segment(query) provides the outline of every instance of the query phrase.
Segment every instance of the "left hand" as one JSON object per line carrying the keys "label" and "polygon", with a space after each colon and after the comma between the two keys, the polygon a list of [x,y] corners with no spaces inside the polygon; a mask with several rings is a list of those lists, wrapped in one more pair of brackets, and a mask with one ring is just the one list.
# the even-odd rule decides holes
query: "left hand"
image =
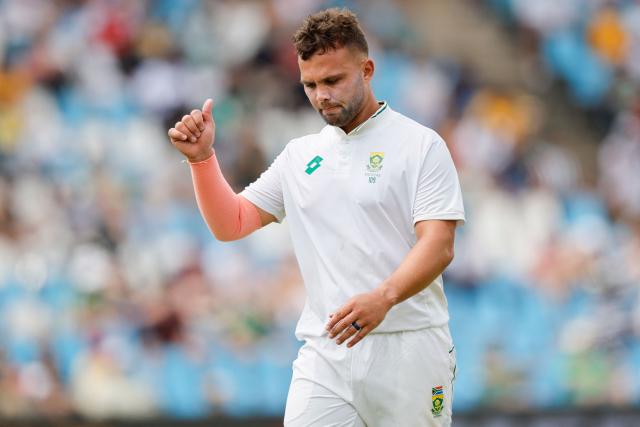
{"label": "left hand", "polygon": [[[330,316],[330,320],[326,327],[330,337],[333,338],[337,337],[337,344],[340,345],[351,337],[356,336],[348,342],[347,347],[352,347],[373,330],[383,321],[387,313],[391,308],[393,304],[384,296],[382,292],[377,289],[371,292],[357,295],[352,298],[344,305]],[[359,331],[351,324],[355,321],[360,327]]]}

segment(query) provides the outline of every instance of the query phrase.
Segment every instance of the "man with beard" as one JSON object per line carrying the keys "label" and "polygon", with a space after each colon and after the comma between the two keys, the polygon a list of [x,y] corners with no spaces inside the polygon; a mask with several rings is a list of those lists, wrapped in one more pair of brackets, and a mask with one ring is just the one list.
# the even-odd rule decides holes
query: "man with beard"
{"label": "man with beard", "polygon": [[446,145],[437,133],[392,110],[386,103],[377,101],[371,87],[375,66],[356,16],[346,9],[329,9],[309,16],[294,35],[302,84],[310,102],[327,124],[319,133],[291,140],[269,168],[240,194],[234,194],[222,175],[213,149],[214,129],[211,100],[206,101],[202,110],[194,110],[168,131],[172,143],[189,160],[199,208],[211,231],[220,240],[237,240],[268,224],[288,218],[293,244],[308,295],[295,335],[305,342],[296,359],[285,414],[285,426],[445,426],[451,424],[451,407],[456,355],[448,327],[448,314],[441,274],[452,259],[456,223],[465,219],[458,177]]}

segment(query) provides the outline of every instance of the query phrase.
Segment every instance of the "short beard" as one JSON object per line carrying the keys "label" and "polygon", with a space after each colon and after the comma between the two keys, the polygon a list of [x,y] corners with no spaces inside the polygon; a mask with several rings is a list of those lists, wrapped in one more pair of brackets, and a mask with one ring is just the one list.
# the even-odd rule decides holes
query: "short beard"
{"label": "short beard", "polygon": [[340,112],[338,115],[329,117],[320,112],[320,115],[327,124],[338,127],[343,127],[352,122],[361,110],[364,103],[364,90],[362,90],[357,92],[353,99],[346,106],[340,106]]}

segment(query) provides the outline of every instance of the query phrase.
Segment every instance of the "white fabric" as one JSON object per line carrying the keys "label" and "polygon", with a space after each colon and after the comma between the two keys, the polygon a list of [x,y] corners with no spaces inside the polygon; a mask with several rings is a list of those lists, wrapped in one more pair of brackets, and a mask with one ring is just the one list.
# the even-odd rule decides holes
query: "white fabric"
{"label": "white fabric", "polygon": [[367,427],[353,406],[327,388],[310,379],[298,376],[291,385],[288,400],[289,411],[285,417],[284,427]]}
{"label": "white fabric", "polygon": [[[464,212],[457,174],[445,143],[435,132],[390,109],[385,103],[378,112],[348,135],[338,127],[326,126],[320,132],[291,141],[258,180],[246,188],[241,194],[255,205],[272,214],[280,221],[287,215],[293,243],[307,292],[307,300],[295,333],[301,339],[325,334],[324,327],[331,313],[355,295],[370,291],[380,285],[399,265],[416,241],[414,225],[417,221],[439,219],[464,221]],[[374,333],[413,330],[448,324],[447,304],[443,289],[442,278],[438,277],[432,284],[415,296],[393,307]],[[382,163],[375,163],[375,153],[381,153]],[[317,162],[312,161],[318,156],[322,159]]]}
{"label": "white fabric", "polygon": [[[305,427],[316,426],[353,427],[357,426],[376,427],[434,427],[450,426],[456,358],[447,326],[416,331],[369,335],[354,347],[349,349],[326,337],[308,338],[293,366],[293,375],[286,406],[284,427]],[[440,386],[442,390],[443,403],[441,412],[433,414],[433,389]]]}

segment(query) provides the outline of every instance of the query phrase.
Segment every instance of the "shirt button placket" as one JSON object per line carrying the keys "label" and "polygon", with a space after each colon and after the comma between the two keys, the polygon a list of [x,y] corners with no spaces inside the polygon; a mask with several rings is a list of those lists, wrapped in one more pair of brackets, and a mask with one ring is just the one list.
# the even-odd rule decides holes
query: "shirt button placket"
{"label": "shirt button placket", "polygon": [[351,157],[350,154],[350,146],[349,141],[345,138],[341,138],[338,143],[338,169],[342,172],[348,171],[350,164]]}

